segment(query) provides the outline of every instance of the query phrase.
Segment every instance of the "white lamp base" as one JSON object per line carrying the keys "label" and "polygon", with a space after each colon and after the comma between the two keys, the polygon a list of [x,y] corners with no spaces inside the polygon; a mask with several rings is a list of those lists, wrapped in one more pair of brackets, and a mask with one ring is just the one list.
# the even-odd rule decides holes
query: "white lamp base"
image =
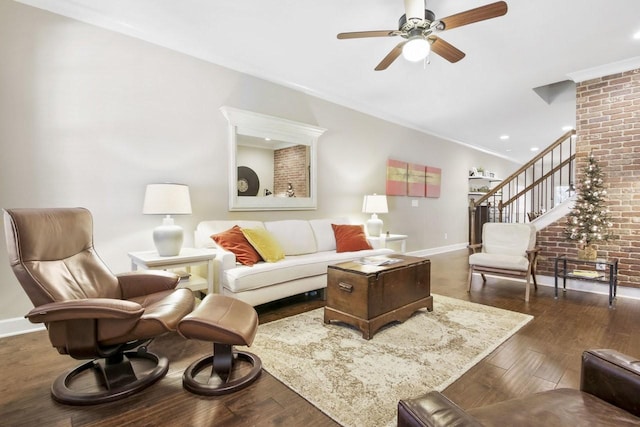
{"label": "white lamp base", "polygon": [[366,223],[367,231],[369,236],[374,237],[379,237],[381,234],[383,226],[383,221],[377,217],[377,214],[373,213],[370,219]]}
{"label": "white lamp base", "polygon": [[175,225],[173,219],[168,215],[163,220],[163,224],[155,228],[153,232],[153,238],[157,251],[160,256],[175,256],[179,255],[183,242],[183,231],[182,227]]}

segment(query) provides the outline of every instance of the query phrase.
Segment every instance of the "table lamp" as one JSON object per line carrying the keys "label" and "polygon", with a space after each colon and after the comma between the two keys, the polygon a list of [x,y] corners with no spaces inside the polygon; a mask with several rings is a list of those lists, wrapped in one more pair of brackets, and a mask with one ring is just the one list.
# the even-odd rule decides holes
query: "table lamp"
{"label": "table lamp", "polygon": [[377,213],[388,213],[387,199],[385,195],[378,195],[374,193],[373,195],[365,195],[364,198],[362,212],[372,214],[370,219],[366,223],[368,236],[377,237],[382,233],[383,221],[377,217]]}
{"label": "table lamp", "polygon": [[174,224],[174,220],[171,215],[191,214],[192,212],[188,186],[183,184],[165,183],[161,184],[148,184],[146,188],[143,210],[143,214],[162,215],[166,215],[162,224],[154,229],[153,234],[154,243],[160,256],[174,256],[179,255],[183,240],[183,228]]}

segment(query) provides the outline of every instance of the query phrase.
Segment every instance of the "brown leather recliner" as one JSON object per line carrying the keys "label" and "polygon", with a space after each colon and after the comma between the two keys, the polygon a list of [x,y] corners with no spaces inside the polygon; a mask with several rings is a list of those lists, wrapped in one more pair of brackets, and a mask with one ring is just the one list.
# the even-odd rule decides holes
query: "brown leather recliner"
{"label": "brown leather recliner", "polygon": [[147,387],[163,377],[168,372],[168,359],[148,352],[145,346],[152,338],[175,329],[179,321],[194,308],[194,297],[188,289],[175,289],[179,279],[176,275],[160,271],[134,272],[114,276],[95,252],[93,244],[93,224],[90,212],[82,208],[61,208],[57,209],[7,209],[4,214],[6,238],[11,267],[35,308],[25,315],[32,323],[45,323],[52,345],[62,354],[67,354],[76,359],[93,359],[59,376],[53,384],[51,391],[53,398],[61,403],[83,405],[107,402],[126,397]]}
{"label": "brown leather recliner", "polygon": [[531,395],[465,411],[436,390],[414,399],[400,401],[398,405],[398,427],[431,426],[446,426],[450,427],[463,426],[563,426],[640,426],[640,361],[616,351],[615,350],[588,350],[583,353],[580,390],[562,388],[536,393]]}

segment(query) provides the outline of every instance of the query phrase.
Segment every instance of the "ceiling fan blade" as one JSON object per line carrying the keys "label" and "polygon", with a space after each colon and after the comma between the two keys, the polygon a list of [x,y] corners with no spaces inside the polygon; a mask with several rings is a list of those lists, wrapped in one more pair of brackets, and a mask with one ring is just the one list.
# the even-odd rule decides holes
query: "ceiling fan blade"
{"label": "ceiling fan blade", "polygon": [[425,8],[426,10],[425,0],[404,0],[407,21],[412,18],[417,18],[421,20],[425,19]]}
{"label": "ceiling fan blade", "polygon": [[452,63],[457,62],[465,57],[465,53],[461,51],[449,43],[440,38],[436,36],[431,36],[429,40],[432,40],[431,51],[437,54]]}
{"label": "ceiling fan blade", "polygon": [[485,20],[501,16],[506,14],[508,9],[506,4],[503,0],[495,3],[490,4],[456,14],[440,20],[444,25],[444,30],[448,30],[454,28]]}
{"label": "ceiling fan blade", "polygon": [[396,45],[375,68],[376,71],[386,70],[390,64],[395,61],[402,52],[402,47],[408,42],[405,40]]}
{"label": "ceiling fan blade", "polygon": [[381,30],[377,31],[371,31],[353,32],[339,33],[337,36],[338,39],[367,38],[368,37],[378,37],[395,36],[401,33],[397,30]]}

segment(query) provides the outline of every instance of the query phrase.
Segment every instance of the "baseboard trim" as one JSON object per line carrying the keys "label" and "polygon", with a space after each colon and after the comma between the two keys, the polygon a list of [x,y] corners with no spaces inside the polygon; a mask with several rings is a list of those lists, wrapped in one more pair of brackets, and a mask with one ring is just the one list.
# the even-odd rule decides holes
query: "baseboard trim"
{"label": "baseboard trim", "polygon": [[[567,279],[566,288],[568,290],[598,294],[609,296],[609,285],[595,282],[579,280]],[[640,288],[634,288],[618,286],[616,290],[616,297],[634,299],[640,300]],[[553,276],[536,275],[537,283],[538,285],[555,288],[555,280]],[[501,276],[495,276],[490,274],[486,274],[487,277],[512,280],[525,283],[525,280],[520,278],[513,278]],[[559,281],[559,289],[561,289],[561,284]]]}
{"label": "baseboard trim", "polygon": [[0,320],[0,338],[8,337],[10,336],[39,331],[47,329],[41,324],[34,324],[30,322],[24,318],[12,318]]}
{"label": "baseboard trim", "polygon": [[469,242],[460,243],[451,245],[432,248],[420,250],[419,251],[407,252],[407,255],[420,256],[429,256],[444,253],[455,251],[467,248]]}
{"label": "baseboard trim", "polygon": [[[566,284],[566,289],[571,290],[606,295],[608,296],[609,292],[609,284],[599,283],[590,281],[567,279]],[[622,287],[617,285],[616,294],[617,297],[634,299],[640,299],[640,288]],[[537,283],[542,286],[555,287],[555,278],[551,276],[536,275]],[[562,286],[559,278],[559,288],[561,289]]]}

